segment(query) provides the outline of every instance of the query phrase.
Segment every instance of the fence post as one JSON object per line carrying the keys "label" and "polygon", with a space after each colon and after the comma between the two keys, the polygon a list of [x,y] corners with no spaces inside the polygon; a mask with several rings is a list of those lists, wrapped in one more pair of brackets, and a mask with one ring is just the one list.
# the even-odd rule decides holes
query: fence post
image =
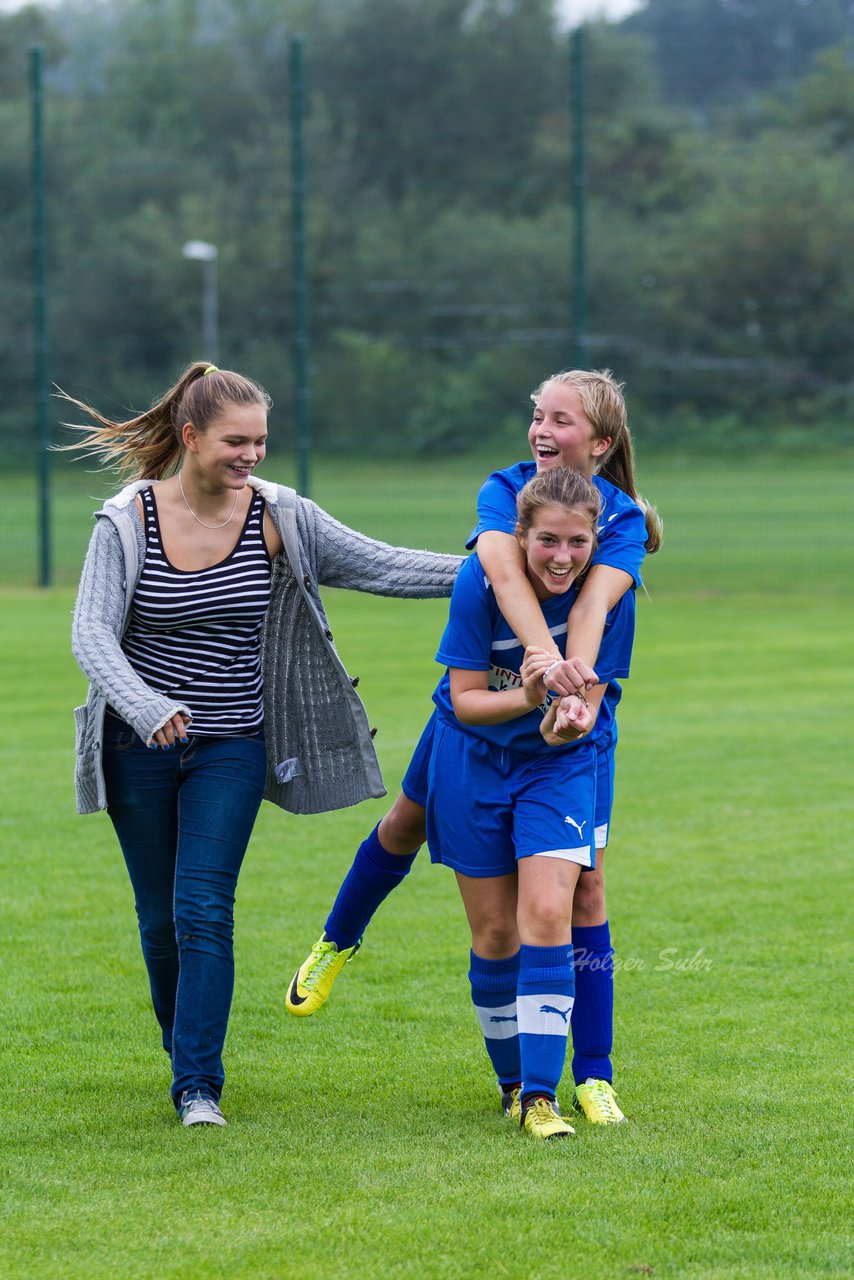
{"label": "fence post", "polygon": [[573,136],[572,163],[573,216],[573,270],[572,293],[574,344],[574,367],[585,369],[588,363],[586,229],[586,165],[585,142],[586,127],[585,106],[585,79],[584,28],[582,24],[573,31],[571,38],[571,72]]}
{"label": "fence post", "polygon": [[295,398],[297,434],[298,491],[305,496],[309,496],[310,480],[309,470],[311,441],[310,408],[308,312],[306,268],[305,187],[303,148],[303,119],[304,109],[302,37],[295,34],[290,44],[291,110],[292,225],[294,352]]}
{"label": "fence post", "polygon": [[30,73],[32,140],[32,213],[35,381],[39,548],[39,586],[51,586],[51,524],[49,395],[46,257],[44,166],[42,126],[42,49],[36,45],[30,49]]}

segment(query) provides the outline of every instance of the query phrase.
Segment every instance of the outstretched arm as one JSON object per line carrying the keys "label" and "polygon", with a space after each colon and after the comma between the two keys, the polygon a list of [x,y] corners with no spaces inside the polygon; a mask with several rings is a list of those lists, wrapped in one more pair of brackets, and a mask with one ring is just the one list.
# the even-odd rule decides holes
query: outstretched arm
{"label": "outstretched arm", "polygon": [[394,546],[371,538],[340,523],[310,500],[299,498],[296,503],[297,526],[301,544],[318,584],[361,591],[379,595],[410,598],[446,597],[450,595],[463,557]]}

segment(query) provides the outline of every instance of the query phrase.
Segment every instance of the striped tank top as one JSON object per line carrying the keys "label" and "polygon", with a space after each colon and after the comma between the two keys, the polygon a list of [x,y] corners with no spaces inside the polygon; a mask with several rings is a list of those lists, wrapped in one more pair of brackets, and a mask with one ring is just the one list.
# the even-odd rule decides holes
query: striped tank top
{"label": "striped tank top", "polygon": [[132,667],[150,688],[188,706],[192,713],[191,734],[203,736],[244,736],[257,732],[263,724],[263,697],[260,644],[262,627],[270,596],[271,562],[263,534],[264,502],[255,491],[235,549],[220,563],[201,570],[183,571],[172,566],[163,547],[154,490],[150,486],[140,494],[145,514],[146,552],[142,575],[136,589],[129,624],[121,645]]}

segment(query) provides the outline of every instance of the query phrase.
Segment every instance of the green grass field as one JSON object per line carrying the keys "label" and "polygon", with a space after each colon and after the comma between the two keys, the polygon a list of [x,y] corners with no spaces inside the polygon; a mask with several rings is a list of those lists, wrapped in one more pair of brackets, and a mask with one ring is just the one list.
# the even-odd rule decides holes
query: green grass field
{"label": "green grass field", "polygon": [[[850,1275],[850,953],[846,929],[851,800],[852,497],[849,466],[809,459],[731,467],[719,462],[642,464],[643,487],[664,514],[667,544],[647,568],[650,599],[640,601],[636,657],[621,710],[618,793],[609,863],[609,911],[618,955],[616,1077],[629,1126],[597,1131],[579,1121],[576,1142],[537,1146],[503,1121],[467,991],[467,932],[451,874],[420,857],[407,884],[385,906],[323,1013],[303,1023],[283,1013],[284,987],[315,937],[356,844],[384,812],[384,802],[301,820],[264,805],[238,890],[237,987],[227,1049],[226,1130],[182,1131],[170,1113],[167,1069],[150,1011],[129,886],[107,817],[73,814],[71,709],[85,689],[67,649],[72,589],[32,590],[35,557],[20,531],[36,514],[21,484],[0,486],[7,584],[0,592],[4,707],[0,946],[5,1031],[0,1044],[0,1275],[4,1277],[216,1278],[425,1277],[429,1280],[611,1280],[615,1277],[775,1278]],[[431,660],[447,605],[326,595],[341,653],[367,704],[389,791],[396,790],[439,672]],[[464,458],[454,467],[419,464],[414,495],[405,466],[319,467],[314,496],[341,518],[386,538],[453,550],[468,532],[482,461]],[[108,489],[90,477],[57,494],[57,579],[71,583],[85,545],[90,494]]]}

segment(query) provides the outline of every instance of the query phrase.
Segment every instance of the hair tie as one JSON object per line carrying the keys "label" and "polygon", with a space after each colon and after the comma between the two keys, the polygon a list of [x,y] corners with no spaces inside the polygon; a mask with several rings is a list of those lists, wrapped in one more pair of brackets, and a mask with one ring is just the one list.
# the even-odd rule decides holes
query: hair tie
{"label": "hair tie", "polygon": [[209,365],[204,371],[203,376],[207,376],[214,373],[219,371],[217,367],[213,365]]}

